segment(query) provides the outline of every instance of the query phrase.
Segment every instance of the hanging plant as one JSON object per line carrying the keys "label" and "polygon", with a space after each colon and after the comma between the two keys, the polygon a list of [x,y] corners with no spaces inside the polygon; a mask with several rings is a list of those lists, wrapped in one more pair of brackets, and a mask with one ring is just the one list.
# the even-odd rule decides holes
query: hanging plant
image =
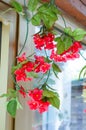
{"label": "hanging plant", "polygon": [[[17,108],[22,108],[22,107],[19,101],[19,94],[21,94],[23,98],[29,97],[28,98],[27,104],[31,110],[38,110],[40,114],[46,111],[47,111],[49,106],[51,105],[58,109],[59,109],[60,105],[60,102],[59,95],[56,90],[53,89],[50,80],[52,81],[51,76],[52,72],[58,79],[58,73],[62,73],[60,72],[62,71],[60,67],[57,63],[62,62],[66,62],[69,60],[73,60],[77,58],[79,58],[80,54],[79,53],[80,49],[82,49],[82,46],[80,42],[84,37],[86,35],[86,31],[83,30],[79,28],[80,29],[71,30],[71,28],[69,27],[65,27],[64,29],[64,33],[59,36],[55,33],[54,32],[54,27],[55,23],[59,18],[62,14],[56,6],[54,2],[54,0],[46,1],[48,0],[29,0],[28,4],[24,1],[24,8],[18,1],[14,0],[11,0],[10,4],[17,13],[23,17],[24,17],[27,22],[27,30],[24,44],[17,57],[17,64],[14,66],[12,66],[11,74],[12,72],[13,81],[15,84],[15,90],[13,89],[9,89],[7,94],[4,94],[0,96],[2,97],[6,96],[8,98],[7,105],[7,111],[12,115],[10,116],[15,117]],[[33,43],[35,46],[36,50],[40,50],[40,54],[42,54],[42,51],[45,51],[43,55],[38,55],[37,55],[36,51],[33,55],[33,57],[35,58],[31,59],[32,54],[31,56],[26,56],[26,52],[22,53],[27,41],[28,31],[28,25],[30,21],[34,26],[39,26],[40,28],[39,32],[35,34],[33,34]],[[25,82],[29,81],[29,82],[33,80],[34,79],[38,79],[39,81],[36,87],[26,91],[25,86],[21,85],[21,81]],[[28,16],[29,11],[32,15]]]}

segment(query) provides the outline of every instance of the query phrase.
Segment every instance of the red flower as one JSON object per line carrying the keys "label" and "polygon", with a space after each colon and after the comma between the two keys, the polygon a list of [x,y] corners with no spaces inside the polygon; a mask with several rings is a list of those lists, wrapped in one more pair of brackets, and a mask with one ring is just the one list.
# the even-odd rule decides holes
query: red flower
{"label": "red flower", "polygon": [[45,73],[50,69],[51,65],[50,64],[45,62],[45,63],[40,66],[40,71],[44,73]]}
{"label": "red flower", "polygon": [[34,89],[30,91],[29,92],[29,96],[36,101],[40,100],[42,97],[43,90],[41,90],[37,88]]}
{"label": "red flower", "polygon": [[30,72],[34,70],[34,62],[32,62],[28,61],[27,63],[22,66],[22,69],[24,69],[24,71]]}
{"label": "red flower", "polygon": [[19,92],[24,98],[26,97],[26,93],[24,88],[21,86]]}
{"label": "red flower", "polygon": [[46,46],[43,48],[46,49],[50,50],[55,48],[56,47],[53,42],[49,43],[46,43]]}
{"label": "red flower", "polygon": [[44,57],[42,56],[38,56],[36,55],[34,56],[35,60],[35,64],[37,64],[42,63],[40,64],[44,63]]}
{"label": "red flower", "polygon": [[50,64],[45,62],[44,59],[44,57],[42,56],[35,56],[35,60],[36,58],[35,63],[36,66],[34,71],[38,73],[39,72],[45,73],[50,69],[51,65]]}
{"label": "red flower", "polygon": [[41,50],[44,45],[45,42],[43,38],[40,38],[42,37],[38,34],[35,34],[33,38],[35,45],[36,48]]}
{"label": "red flower", "polygon": [[60,55],[53,51],[55,50],[52,50],[50,57],[50,58],[56,62],[65,62],[69,60],[72,60],[76,58],[80,58],[78,57],[80,56],[78,52],[79,52],[79,51],[82,47],[80,43],[81,42],[74,42],[72,46],[67,50],[65,51],[61,54]]}
{"label": "red flower", "polygon": [[67,60],[65,55],[58,55],[58,54],[53,51],[55,50],[52,50],[50,57],[50,58],[56,62],[66,62]]}
{"label": "red flower", "polygon": [[50,50],[54,48],[55,48],[54,41],[54,34],[50,33],[47,34],[43,35],[45,36],[38,35],[40,34],[35,34],[33,38],[35,45],[36,48],[42,50],[42,49],[46,49]]}
{"label": "red flower", "polygon": [[28,102],[27,100],[27,103],[31,110],[36,110],[38,107],[38,103],[37,102],[33,100],[29,100]]}
{"label": "red flower", "polygon": [[28,77],[27,79],[27,76],[24,70],[25,69],[19,68],[21,69],[17,69],[14,73],[16,76],[16,81],[26,81],[30,80],[31,82],[32,78]]}
{"label": "red flower", "polygon": [[78,53],[79,51],[82,47],[80,43],[80,42],[75,41],[71,47],[70,46],[69,50],[74,53]]}
{"label": "red flower", "polygon": [[47,111],[50,104],[50,103],[46,101],[47,102],[43,102],[42,99],[40,102],[39,100],[39,105],[38,109],[39,113],[43,113],[43,112]]}
{"label": "red flower", "polygon": [[37,110],[41,113],[42,113],[48,110],[48,106],[51,104],[47,101],[45,102],[42,101],[42,98],[43,90],[41,90],[37,88],[34,89],[29,91],[28,95],[29,95],[31,99],[32,100],[28,101],[28,104],[31,110]]}
{"label": "red flower", "polygon": [[24,62],[22,61],[26,60],[26,53],[24,53],[19,57],[17,57],[18,62]]}

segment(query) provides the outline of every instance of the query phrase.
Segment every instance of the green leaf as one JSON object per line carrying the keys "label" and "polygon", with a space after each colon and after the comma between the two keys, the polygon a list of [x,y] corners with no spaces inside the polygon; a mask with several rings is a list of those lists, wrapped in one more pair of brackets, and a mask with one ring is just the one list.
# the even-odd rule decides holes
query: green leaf
{"label": "green leaf", "polygon": [[65,36],[63,40],[63,41],[65,45],[65,50],[68,50],[69,48],[72,44],[72,38],[67,36]]}
{"label": "green leaf", "polygon": [[44,4],[38,8],[38,13],[42,14],[40,15],[41,17],[41,22],[42,20],[44,24],[47,28],[51,28],[55,22],[58,18],[56,12],[57,14],[56,9],[54,10],[53,11],[52,6],[47,3],[45,4]]}
{"label": "green leaf", "polygon": [[41,17],[44,24],[47,28],[52,28],[52,27],[57,19],[58,18],[54,19],[52,19],[54,18],[48,15],[42,15]]}
{"label": "green leaf", "polygon": [[38,26],[42,23],[41,22],[40,14],[39,13],[35,14],[32,18],[31,21],[33,25]]}
{"label": "green leaf", "polygon": [[37,78],[39,77],[37,73],[33,72],[28,72],[27,75],[28,77],[32,77]]}
{"label": "green leaf", "polygon": [[55,76],[55,77],[59,79],[58,74],[59,73],[55,73],[57,72],[53,70],[53,72]]}
{"label": "green leaf", "polygon": [[58,19],[57,14],[58,10],[57,12],[56,7],[55,9],[51,9],[54,8],[48,3],[42,5],[37,9],[37,13],[32,17],[31,21],[33,25],[37,26],[41,24],[42,21],[46,27],[47,28],[51,28],[57,19]]}
{"label": "green leaf", "polygon": [[65,50],[65,44],[62,40],[61,37],[59,37],[55,40],[58,42],[57,45],[57,52],[58,54],[62,54]]}
{"label": "green leaf", "polygon": [[14,99],[10,100],[7,104],[7,110],[9,114],[13,117],[15,117],[17,108],[17,104],[16,99]]}
{"label": "green leaf", "polygon": [[82,29],[78,28],[73,31],[72,32],[71,28],[68,27],[64,29],[64,32],[70,36],[71,36],[75,39],[74,40],[80,41],[83,40],[84,36],[86,35],[86,31]]}
{"label": "green leaf", "polygon": [[59,97],[57,93],[49,90],[48,89],[44,89],[43,93],[43,97],[49,97],[47,98],[54,97]]}
{"label": "green leaf", "polygon": [[52,62],[49,58],[45,57],[44,56],[45,62],[50,63]]}
{"label": "green leaf", "polygon": [[38,12],[46,12],[47,8],[48,6],[49,8],[49,4],[47,3],[42,4],[38,9],[37,8]]}
{"label": "green leaf", "polygon": [[11,88],[9,88],[8,91],[8,97],[11,98],[16,98],[17,96],[17,91]]}
{"label": "green leaf", "polygon": [[65,51],[69,49],[69,48],[72,44],[72,38],[69,36],[63,35],[63,36],[55,38],[55,40],[57,43],[57,53],[60,54],[61,54]]}
{"label": "green leaf", "polygon": [[18,69],[22,67],[22,64],[18,63],[20,64],[16,64],[18,65],[12,67],[11,72],[13,73]]}
{"label": "green leaf", "polygon": [[29,0],[28,5],[28,9],[33,12],[34,10],[35,12],[35,8],[36,9],[39,2],[39,0]]}
{"label": "green leaf", "polygon": [[56,14],[61,14],[60,10],[54,5],[50,5],[52,6],[50,7],[52,11]]}
{"label": "green leaf", "polygon": [[0,94],[0,98],[5,97],[9,97],[9,94],[2,94],[1,96]]}
{"label": "green leaf", "polygon": [[6,97],[13,98],[17,97],[17,91],[11,88],[9,88],[7,93],[1,95],[0,97]]}
{"label": "green leaf", "polygon": [[78,28],[74,30],[72,34],[72,36],[73,36],[75,40],[79,41],[83,40],[84,36],[86,35],[86,31],[85,31],[82,29]]}
{"label": "green leaf", "polygon": [[10,2],[13,7],[16,11],[17,12],[19,13],[23,11],[22,5],[18,2],[14,0],[10,0],[12,1]]}
{"label": "green leaf", "polygon": [[[50,4],[46,3],[44,4],[38,8],[38,12],[42,13],[46,15],[48,15],[54,18],[55,16],[56,18],[58,13],[59,13],[58,9],[54,6],[52,5],[48,5]],[[51,13],[51,14],[50,15],[50,13]]]}
{"label": "green leaf", "polygon": [[64,32],[70,36],[72,36],[72,29],[70,27],[66,27],[65,29],[64,27]]}
{"label": "green leaf", "polygon": [[53,106],[57,108],[58,110],[60,106],[60,101],[58,97],[51,97],[53,98],[48,98],[48,100],[51,104]]}
{"label": "green leaf", "polygon": [[61,72],[61,70],[57,64],[53,63],[52,66],[53,70],[57,72]]}

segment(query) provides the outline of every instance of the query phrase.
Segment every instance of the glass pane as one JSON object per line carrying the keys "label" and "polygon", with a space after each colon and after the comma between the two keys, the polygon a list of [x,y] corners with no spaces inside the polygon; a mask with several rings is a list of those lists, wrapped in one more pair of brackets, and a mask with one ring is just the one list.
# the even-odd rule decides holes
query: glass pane
{"label": "glass pane", "polygon": [[85,125],[86,117],[86,104],[83,99],[83,95],[82,97],[83,92],[86,88],[84,89],[83,81],[84,83],[85,81],[85,79],[81,78],[80,80],[78,79],[79,73],[81,69],[86,63],[86,62],[81,56],[80,58],[73,61],[70,61],[64,64],[62,62],[60,65],[63,71],[62,72],[59,76],[60,79],[55,79],[55,77],[52,78],[56,81],[56,84],[52,86],[57,90],[58,94],[59,92],[61,102],[60,109],[60,110],[55,109],[54,107],[50,106],[48,112],[43,113],[45,114],[40,114],[36,111],[33,112],[33,130],[86,130],[86,123]]}

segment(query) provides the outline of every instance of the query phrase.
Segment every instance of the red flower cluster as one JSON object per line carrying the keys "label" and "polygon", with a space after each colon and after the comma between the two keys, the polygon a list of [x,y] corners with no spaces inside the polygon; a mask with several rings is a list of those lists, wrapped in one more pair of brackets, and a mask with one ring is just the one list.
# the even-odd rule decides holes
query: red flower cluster
{"label": "red flower cluster", "polygon": [[65,51],[61,54],[59,54],[61,55],[57,54],[53,49],[51,53],[50,59],[54,60],[56,62],[66,62],[68,60],[72,59],[79,58],[79,52],[78,54],[79,51],[82,47],[80,43],[81,42],[76,42],[78,41],[74,42],[72,46],[71,45],[69,49]]}
{"label": "red flower cluster", "polygon": [[36,69],[35,67],[35,72],[39,73],[38,72],[46,73],[50,68],[52,66],[48,63],[44,61],[44,57],[42,56],[35,56],[36,61],[35,59],[35,65],[37,65]]}
{"label": "red flower cluster", "polygon": [[35,34],[33,38],[35,45],[36,48],[42,50],[42,49],[46,49],[50,50],[55,48],[54,39],[54,34],[50,33],[47,33],[49,34],[45,34],[44,36],[38,35],[40,34]]}
{"label": "red flower cluster", "polygon": [[39,73],[40,72],[45,73],[50,69],[51,65],[48,63],[44,61],[44,57],[40,56],[35,56],[34,59],[35,57],[35,61],[34,62],[28,61],[25,59],[27,58],[23,56],[26,54],[22,54],[22,56],[18,58],[19,63],[20,61],[23,62],[24,62],[24,59],[26,61],[22,66],[21,68],[17,69],[16,69],[14,73],[16,77],[16,81],[22,81],[20,80],[25,81],[31,80],[30,81],[32,80],[32,77],[28,77],[27,75],[27,71],[29,73],[30,72],[34,72]]}
{"label": "red flower cluster", "polygon": [[16,76],[16,81],[22,81],[20,80],[25,81],[31,80],[30,81],[33,79],[31,77],[27,77],[27,74],[25,73],[30,72],[34,70],[34,63],[33,62],[29,62],[29,60],[26,64],[22,65],[22,67],[16,70],[14,73]]}
{"label": "red flower cluster", "polygon": [[45,102],[42,101],[42,98],[43,90],[41,90],[37,88],[36,88],[33,90],[29,91],[29,94],[28,94],[30,98],[31,99],[27,102],[31,110],[37,110],[41,113],[42,113],[48,110],[48,106],[51,104],[47,101]]}

